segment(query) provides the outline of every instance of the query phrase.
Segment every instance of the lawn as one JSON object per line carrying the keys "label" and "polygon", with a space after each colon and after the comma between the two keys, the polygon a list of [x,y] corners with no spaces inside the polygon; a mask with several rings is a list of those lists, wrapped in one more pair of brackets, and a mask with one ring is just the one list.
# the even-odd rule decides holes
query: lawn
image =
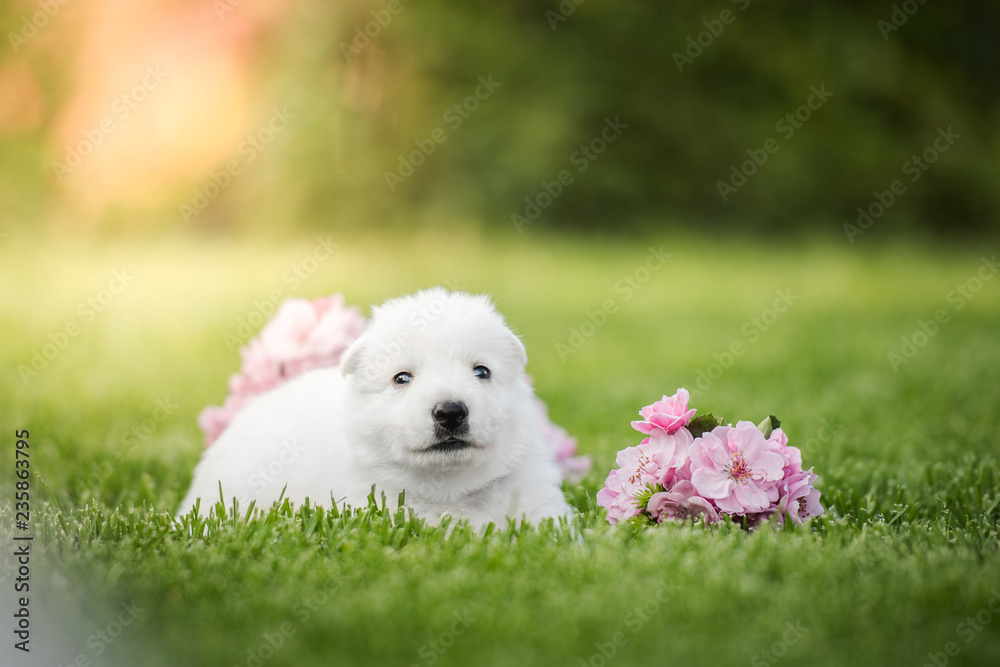
{"label": "lawn", "polygon": [[[989,249],[831,245],[710,244],[670,237],[635,241],[555,238],[529,227],[521,238],[438,232],[394,238],[331,236],[233,241],[165,237],[155,242],[7,237],[0,246],[0,332],[5,379],[0,392],[5,440],[0,524],[11,530],[15,429],[30,429],[32,523],[36,537],[31,565],[32,657],[47,665],[518,665],[1000,665],[1000,468],[996,438],[1000,430],[1000,292]],[[567,529],[501,526],[480,535],[461,525],[449,531],[400,518],[395,501],[346,513],[282,506],[253,518],[223,516],[179,529],[171,519],[203,446],[195,418],[204,405],[220,403],[240,359],[231,346],[283,297],[343,292],[350,303],[365,305],[436,283],[491,293],[525,343],[537,392],[595,462],[593,473],[565,490],[577,510],[578,539]],[[799,529],[745,531],[727,524],[711,530],[671,525],[639,532],[608,525],[593,500],[618,450],[639,440],[628,424],[639,407],[681,386],[692,389],[694,407],[733,419],[779,415],[791,440],[819,475],[826,515]],[[3,534],[1,610],[10,627],[15,564],[7,535]],[[6,657],[14,640],[2,626]]]}

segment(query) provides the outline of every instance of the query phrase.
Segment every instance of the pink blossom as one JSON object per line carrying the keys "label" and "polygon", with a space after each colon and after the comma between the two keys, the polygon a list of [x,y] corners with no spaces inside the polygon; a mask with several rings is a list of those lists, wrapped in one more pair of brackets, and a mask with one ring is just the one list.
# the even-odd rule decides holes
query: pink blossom
{"label": "pink blossom", "polygon": [[638,446],[628,447],[618,452],[616,460],[619,469],[611,471],[602,490],[597,493],[597,503],[606,508],[609,522],[615,523],[636,516],[642,509],[636,506],[635,496],[649,487],[666,482],[673,485],[677,470],[672,464],[683,458],[686,464],[688,448],[692,439],[686,429],[671,436],[644,439]]}
{"label": "pink blossom", "polygon": [[[695,439],[687,427],[696,411],[688,408],[689,393],[679,388],[676,394],[644,407],[640,413],[644,420],[631,422],[634,428],[648,435],[638,446],[623,449],[616,459],[619,469],[612,471],[598,497],[598,502],[608,510],[608,520],[613,523],[642,514],[654,521],[698,519],[713,523],[723,515],[732,516],[749,529],[775,518],[782,524],[787,516],[796,524],[823,513],[819,492],[812,486],[817,477],[811,470],[803,472],[801,450],[788,445],[788,438],[780,428],[773,429],[767,438],[751,421],[740,421],[735,426],[721,425]],[[648,495],[648,500],[638,507],[637,497]]]}
{"label": "pink blossom", "polygon": [[751,422],[741,421],[734,427],[718,427],[710,433],[705,433],[691,447],[692,474],[691,480],[700,495],[713,500],[721,511],[736,514],[743,514],[763,511],[778,499],[777,481],[783,478],[783,459],[779,454],[772,452],[762,434]]}
{"label": "pink blossom", "polygon": [[808,519],[824,514],[824,509],[819,501],[820,492],[814,488],[813,483],[819,478],[811,469],[786,477],[779,485],[780,496],[777,506],[777,515],[780,523],[783,523],[786,516],[797,524],[801,524]]}
{"label": "pink blossom", "polygon": [[696,520],[703,518],[707,521],[713,523],[719,521],[719,516],[715,509],[709,501],[699,496],[693,484],[685,479],[676,483],[669,492],[660,492],[652,495],[645,509],[650,516],[657,522],[661,522],[666,519],[675,520],[683,522],[689,519]]}
{"label": "pink blossom", "polygon": [[665,452],[661,448],[648,446],[650,444],[644,442],[638,446],[628,447],[618,452],[616,462],[621,472],[625,474],[620,483],[623,490],[633,496],[647,487],[658,483],[665,463]]}
{"label": "pink blossom", "polygon": [[343,295],[335,294],[330,297],[311,301],[304,299],[290,299],[284,302],[261,330],[259,336],[251,340],[240,352],[243,361],[240,374],[230,377],[230,390],[232,394],[256,394],[268,391],[309,370],[337,365],[343,352],[364,330],[366,323],[357,308],[345,306]]}
{"label": "pink blossom", "polygon": [[265,325],[256,341],[257,345],[250,346],[253,353],[261,355],[277,367],[279,377],[290,377],[315,368],[335,366],[344,351],[363,331],[367,323],[357,308],[346,306],[342,295],[335,294],[329,297],[311,301],[304,299],[290,299],[284,302],[269,322]]}
{"label": "pink blossom", "polygon": [[643,449],[651,454],[660,471],[656,474],[657,481],[666,488],[670,488],[676,480],[681,478],[690,479],[684,475],[689,473],[689,450],[695,439],[686,428],[681,428],[669,435],[665,430],[656,428],[640,445]]}
{"label": "pink blossom", "polygon": [[197,418],[197,422],[205,437],[205,445],[206,447],[213,443],[222,434],[236,413],[227,410],[223,407],[217,406],[206,406],[199,414]]}
{"label": "pink blossom", "polygon": [[639,514],[640,510],[636,505],[634,497],[623,488],[622,481],[628,478],[628,472],[615,469],[610,471],[603,488],[598,491],[596,498],[598,504],[605,508],[607,520],[613,524],[625,521]]}
{"label": "pink blossom", "polygon": [[346,306],[342,295],[335,294],[329,297],[314,300],[290,299],[283,303],[257,336],[240,350],[242,361],[240,372],[229,377],[229,395],[222,407],[209,406],[199,415],[198,422],[205,434],[207,447],[219,437],[233,418],[253,397],[278,387],[296,376],[313,369],[336,366],[343,352],[364,330],[366,321],[357,308]]}
{"label": "pink blossom", "polygon": [[688,409],[689,393],[686,389],[681,388],[671,397],[663,396],[661,400],[642,408],[639,413],[644,420],[630,422],[633,428],[641,433],[649,434],[655,429],[663,429],[669,434],[686,425],[696,413],[696,409]]}
{"label": "pink blossom", "polygon": [[690,481],[691,475],[691,462],[689,457],[680,467],[668,466],[662,468],[658,477],[660,485],[666,489],[670,489],[680,481]]}
{"label": "pink blossom", "polygon": [[272,357],[259,339],[252,339],[240,352],[242,363],[240,372],[230,377],[229,386],[232,395],[245,395],[262,393],[274,388],[289,378],[283,373],[281,364]]}
{"label": "pink blossom", "polygon": [[791,476],[802,472],[801,462],[802,464],[801,452],[797,447],[787,446],[788,439],[780,427],[773,430],[767,441],[769,450],[776,453],[782,457],[784,470],[784,477],[787,478]]}

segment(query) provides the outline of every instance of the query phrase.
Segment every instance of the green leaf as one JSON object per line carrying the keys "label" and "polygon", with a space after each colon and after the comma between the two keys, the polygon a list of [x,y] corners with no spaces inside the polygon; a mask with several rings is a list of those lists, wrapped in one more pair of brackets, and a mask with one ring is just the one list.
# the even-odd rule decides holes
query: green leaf
{"label": "green leaf", "polygon": [[770,415],[761,422],[756,428],[762,432],[765,438],[769,438],[773,430],[779,428],[781,423],[776,416]]}
{"label": "green leaf", "polygon": [[703,433],[708,432],[721,425],[725,424],[724,418],[715,417],[711,412],[697,416],[687,424],[686,428],[691,433],[694,438],[700,437]]}
{"label": "green leaf", "polygon": [[644,511],[652,495],[659,492],[665,492],[666,490],[661,484],[648,484],[634,496],[636,505],[640,510]]}
{"label": "green leaf", "polygon": [[647,513],[641,511],[641,513],[627,520],[633,527],[635,533],[642,529],[651,525],[655,525],[655,523]]}

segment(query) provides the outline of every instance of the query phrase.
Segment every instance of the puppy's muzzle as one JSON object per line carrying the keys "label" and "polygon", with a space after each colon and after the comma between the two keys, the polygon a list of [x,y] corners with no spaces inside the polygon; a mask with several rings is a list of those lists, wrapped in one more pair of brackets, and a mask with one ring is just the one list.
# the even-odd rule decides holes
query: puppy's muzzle
{"label": "puppy's muzzle", "polygon": [[468,429],[468,418],[469,414],[467,406],[463,402],[457,401],[448,401],[437,404],[432,411],[432,416],[435,422],[436,430],[445,432],[449,434],[454,434]]}

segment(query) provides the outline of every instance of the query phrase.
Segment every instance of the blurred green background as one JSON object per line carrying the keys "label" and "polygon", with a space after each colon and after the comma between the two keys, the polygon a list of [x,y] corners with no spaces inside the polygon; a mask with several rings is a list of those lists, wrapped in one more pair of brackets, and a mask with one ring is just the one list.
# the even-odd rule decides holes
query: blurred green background
{"label": "blurred green background", "polygon": [[[698,3],[529,1],[465,4],[426,0],[145,0],[9,0],[0,5],[0,351],[3,429],[30,428],[38,552],[33,563],[36,640],[56,665],[91,656],[95,665],[250,665],[248,653],[316,591],[339,591],[267,665],[432,664],[422,651],[466,601],[483,621],[436,664],[592,665],[631,609],[663,581],[678,584],[682,594],[620,652],[618,664],[776,664],[765,656],[793,621],[811,629],[782,664],[924,664],[957,638],[957,625],[1000,598],[1000,466],[997,461],[1000,296],[994,276],[1000,214],[998,129],[1000,6],[984,2]],[[391,516],[339,517],[274,512],[194,536],[171,521],[204,446],[196,414],[221,400],[241,361],[226,339],[272,295],[312,298],[338,292],[360,308],[437,283],[491,294],[526,344],[538,394],[596,464],[587,478],[565,485],[581,538],[528,529],[482,535],[394,523]],[[819,476],[827,515],[801,530],[704,532],[674,525],[636,535],[607,523],[593,500],[619,449],[637,441],[628,423],[639,407],[682,385],[695,390],[695,407],[734,419],[776,413]],[[1000,623],[992,621],[949,664],[996,665],[1000,659]],[[106,653],[87,642],[133,599],[147,611]],[[0,470],[0,541],[7,545],[14,477]],[[0,553],[0,615],[8,617],[14,551]],[[573,345],[607,299],[618,309]],[[646,271],[652,247],[673,254],[661,269]],[[179,407],[163,422],[149,416],[167,398]],[[781,315],[771,307],[787,291],[799,299]],[[308,264],[327,243],[337,245],[331,260]],[[133,277],[124,289],[109,291],[117,271]]]}
{"label": "blurred green background", "polygon": [[[167,229],[342,229],[435,226],[514,229],[510,217],[540,205],[534,226],[553,230],[782,232],[847,240],[843,229],[899,179],[906,188],[880,216],[869,237],[996,234],[1000,201],[997,179],[1000,55],[995,47],[1000,9],[995,3],[842,2],[832,6],[784,1],[695,3],[530,1],[464,4],[431,0],[146,2],[111,0],[47,5],[21,0],[3,3],[0,22],[9,43],[0,56],[0,200],[7,227]],[[599,137],[608,117],[628,126],[592,160],[579,150]],[[551,202],[537,196],[565,170],[573,179]],[[757,153],[742,171],[751,175],[723,199],[718,187]],[[939,132],[958,134],[944,151],[932,149]],[[814,89],[831,93],[822,103],[804,108]]]}

